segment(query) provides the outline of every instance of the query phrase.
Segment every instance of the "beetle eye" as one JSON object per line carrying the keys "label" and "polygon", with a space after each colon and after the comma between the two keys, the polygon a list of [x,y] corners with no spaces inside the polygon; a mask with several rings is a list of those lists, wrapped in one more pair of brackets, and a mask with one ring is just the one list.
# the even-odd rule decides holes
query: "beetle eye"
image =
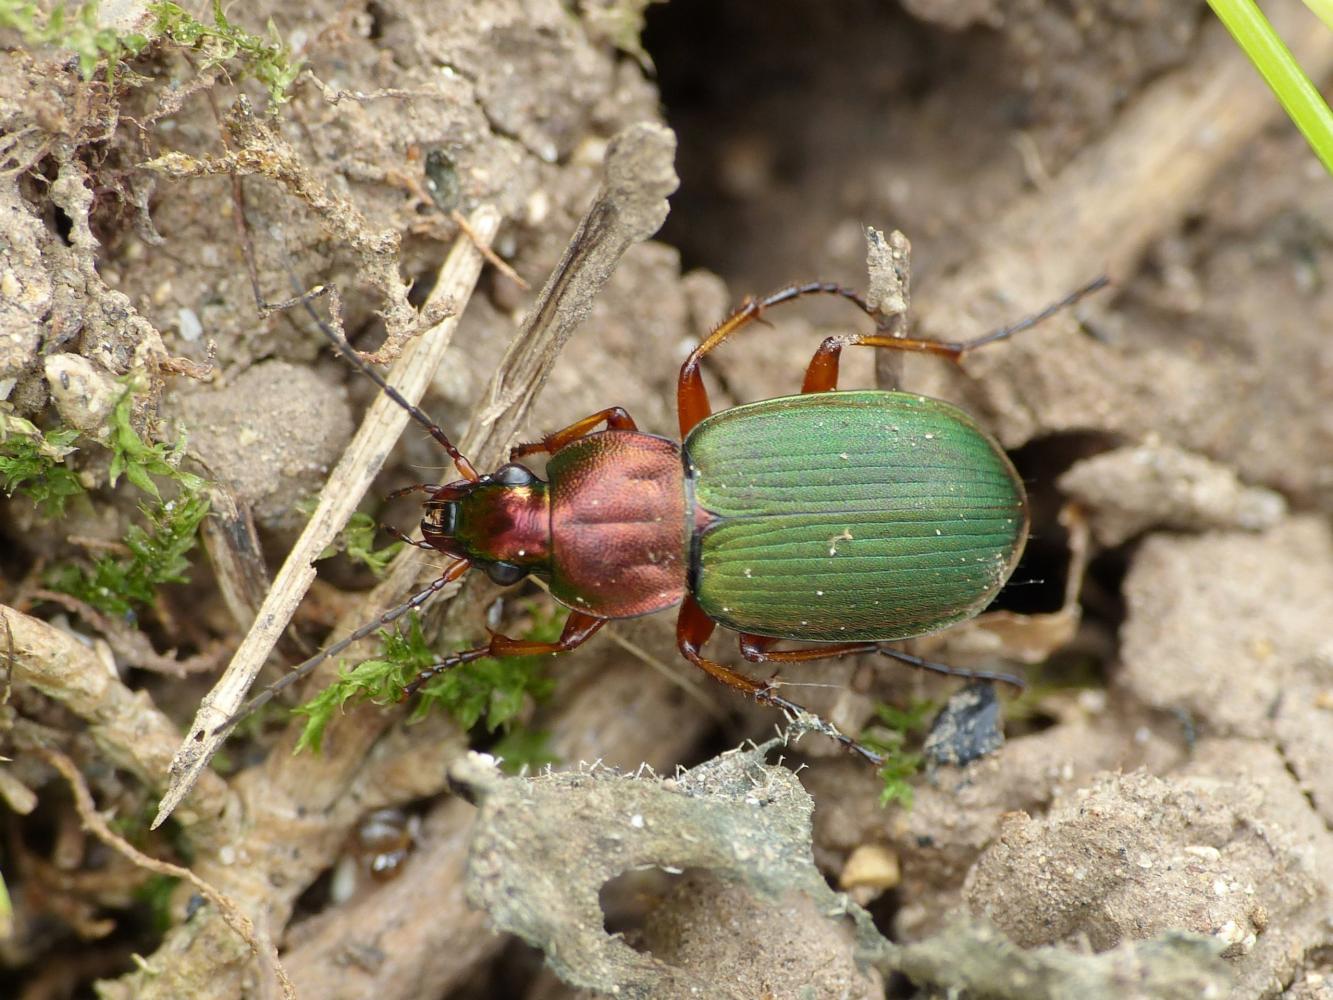
{"label": "beetle eye", "polygon": [[509,463],[498,469],[490,478],[495,482],[508,486],[527,486],[536,481],[535,475],[524,466],[513,463]]}
{"label": "beetle eye", "polygon": [[485,570],[492,581],[498,585],[505,586],[519,582],[527,575],[527,570],[522,567],[512,563],[502,562],[493,562],[485,566]]}

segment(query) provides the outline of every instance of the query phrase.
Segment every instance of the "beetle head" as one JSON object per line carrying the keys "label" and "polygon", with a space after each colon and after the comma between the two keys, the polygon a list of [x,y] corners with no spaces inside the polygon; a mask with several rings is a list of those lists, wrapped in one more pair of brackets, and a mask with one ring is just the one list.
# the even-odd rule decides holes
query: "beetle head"
{"label": "beetle head", "polygon": [[486,571],[493,581],[502,585],[515,583],[531,572],[543,570],[549,565],[550,526],[547,484],[521,464],[508,463],[491,474],[472,480],[461,480],[431,489],[421,524],[424,541],[444,554],[465,560]]}

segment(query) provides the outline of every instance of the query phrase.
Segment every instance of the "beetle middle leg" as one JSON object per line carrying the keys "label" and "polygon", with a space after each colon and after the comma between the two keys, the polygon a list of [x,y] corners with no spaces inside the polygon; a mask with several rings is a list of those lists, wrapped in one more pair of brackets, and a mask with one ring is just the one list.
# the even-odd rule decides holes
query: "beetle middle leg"
{"label": "beetle middle leg", "polygon": [[533,656],[568,652],[584,644],[605,624],[606,620],[578,612],[571,612],[558,639],[552,643],[518,639],[493,632],[487,644],[455,653],[432,664],[423,670],[404,688],[403,699],[415,694],[432,678],[450,669],[477,660],[490,657]]}
{"label": "beetle middle leg", "polygon": [[803,394],[836,390],[842,349],[848,346],[867,346],[908,352],[937,354],[958,363],[969,351],[1003,340],[1037,325],[1108,284],[1110,279],[1101,276],[1035,314],[972,339],[963,341],[943,341],[896,337],[880,333],[831,336],[824,340],[809,363],[802,387]]}
{"label": "beetle middle leg", "polygon": [[863,641],[804,647],[785,650],[773,650],[771,645],[782,640],[772,637],[741,633],[739,639],[741,653],[747,661],[757,663],[784,663],[805,662],[859,654],[876,654],[886,656],[916,668],[952,677],[1005,683],[1021,691],[1026,685],[1022,679],[1008,673],[960,668],[914,656],[896,649],[883,642]]}
{"label": "beetle middle leg", "polygon": [[791,285],[758,300],[748,300],[722,322],[692,351],[683,364],[679,374],[677,392],[678,415],[682,439],[698,423],[711,414],[711,405],[699,370],[702,359],[740,329],[761,318],[764,311],[772,307],[805,296],[817,294],[836,295],[848,301],[874,319],[875,313],[856,292],[828,282],[813,282],[803,285]]}
{"label": "beetle middle leg", "polygon": [[702,655],[700,650],[716,628],[716,623],[706,615],[692,596],[686,596],[681,608],[677,625],[677,645],[682,655],[717,681],[753,698],[759,703],[772,705],[792,714],[803,714],[819,721],[829,734],[845,747],[857,753],[877,766],[884,762],[881,755],[842,733],[809,710],[777,694],[771,682],[757,680]]}

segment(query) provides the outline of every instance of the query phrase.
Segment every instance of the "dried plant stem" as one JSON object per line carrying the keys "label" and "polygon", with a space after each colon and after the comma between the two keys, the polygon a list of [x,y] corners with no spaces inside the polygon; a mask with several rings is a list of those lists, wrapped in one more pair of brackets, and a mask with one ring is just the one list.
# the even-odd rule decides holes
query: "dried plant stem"
{"label": "dried plant stem", "polygon": [[97,811],[90,791],[81,773],[70,758],[54,748],[38,747],[34,751],[65,777],[74,795],[76,809],[85,827],[101,841],[140,868],[188,882],[213,904],[226,922],[248,945],[255,955],[268,965],[288,1000],[297,1000],[295,989],[279,961],[276,949],[268,935],[257,930],[254,924],[232,900],[187,868],[147,856],[112,831],[104,817]]}
{"label": "dried plant stem", "polygon": [[[6,651],[11,648],[9,680],[32,686],[88,722],[90,735],[112,763],[132,773],[150,787],[159,787],[172,753],[180,738],[178,728],[143,695],[131,692],[89,647],[55,626],[1,605],[0,616],[5,625]],[[221,813],[228,798],[223,779],[210,772],[203,774],[181,814],[185,823]]]}
{"label": "dried plant stem", "polygon": [[[349,828],[366,809],[431,794],[445,787],[449,726],[443,719],[385,733],[396,714],[373,706],[350,709],[329,728],[322,756],[290,753],[302,727],[299,721],[290,725],[263,764],[240,774],[231,783],[238,800],[239,828],[233,841],[201,858],[196,866],[202,875],[230,892],[250,914],[262,914],[270,927],[284,926],[299,895],[341,852]],[[674,134],[659,125],[638,125],[623,131],[608,147],[603,187],[526,322],[503,359],[461,445],[479,467],[491,466],[507,448],[563,346],[628,248],[654,233],[666,216],[666,197],[677,183],[673,168]],[[234,997],[251,959],[230,947],[231,931],[203,913],[187,927],[173,930],[150,960],[155,974],[130,973],[104,993],[146,1000],[182,995],[172,984],[187,983],[194,997]],[[394,604],[424,575],[438,575],[438,563],[416,548],[407,548],[395,560],[385,580],[367,598],[368,609]],[[449,823],[447,836],[461,837],[464,819]],[[360,614],[334,631],[345,632],[365,619]],[[420,995],[420,979],[406,993],[378,995]],[[672,724],[674,733],[694,735],[688,728]],[[652,688],[636,681],[635,692]]]}
{"label": "dried plant stem", "polygon": [[[1254,69],[1219,24],[1204,32],[1200,52],[1189,64],[1146,88],[1102,140],[1089,144],[1045,186],[1017,200],[976,236],[977,252],[913,306],[917,330],[946,339],[965,338],[1008,321],[1034,306],[1055,300],[1102,272],[1116,280],[1129,276],[1149,242],[1176,228],[1201,191],[1281,109],[1255,78]],[[1333,70],[1333,33],[1324,31],[1298,3],[1273,4],[1270,13],[1280,35],[1291,40],[1293,53],[1316,80]]]}
{"label": "dried plant stem", "polygon": [[[219,681],[203,700],[194,721],[171,766],[170,783],[153,825],[158,826],[172,811],[226,737],[217,728],[236,711],[316,575],[314,563],[351,516],[406,426],[409,415],[389,398],[377,398],[320,495],[316,509],[276,577],[246,637]],[[472,238],[493,239],[501,220],[497,211],[485,205],[474,212],[471,224],[475,233],[459,235],[444,263],[431,301],[466,303],[480,273],[482,258]],[[411,402],[419,401],[450,343],[463,307],[458,306],[452,314],[407,344],[387,379]]]}

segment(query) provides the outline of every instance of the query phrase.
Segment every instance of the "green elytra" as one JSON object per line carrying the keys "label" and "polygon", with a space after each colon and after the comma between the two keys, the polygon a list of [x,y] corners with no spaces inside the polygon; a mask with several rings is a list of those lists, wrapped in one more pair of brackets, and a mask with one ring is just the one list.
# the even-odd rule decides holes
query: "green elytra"
{"label": "green elytra", "polygon": [[[342,650],[420,606],[475,565],[500,583],[513,583],[530,574],[547,579],[553,596],[572,610],[557,642],[525,641],[494,633],[486,644],[445,657],[421,672],[406,688],[405,698],[442,671],[480,658],[566,652],[589,640],[606,622],[678,606],[677,647],[688,661],[734,689],[789,712],[807,711],[778,693],[778,681],[760,681],[703,655],[702,648],[719,623],[738,632],[742,656],[754,663],[786,663],[873,652],[939,673],[1022,684],[1009,674],[960,670],[905,654],[885,642],[930,632],[978,614],[1006,581],[1020,557],[1028,529],[1024,486],[999,446],[967,413],[947,403],[898,391],[836,391],[841,350],[849,345],[932,353],[959,361],[967,352],[1030,327],[1108,283],[1101,277],[1034,316],[969,341],[946,342],[861,333],[825,338],[807,368],[801,393],[712,413],[699,365],[705,356],[772,306],[814,293],[840,296],[874,318],[875,314],[856,293],[826,282],[789,286],[759,301],[749,300],[711,332],[683,363],[678,380],[678,412],[683,444],[640,432],[625,409],[610,406],[536,442],[512,448],[510,462],[488,475],[479,474],[436,424],[397,394],[324,323],[319,326],[339,351],[412,414],[448,452],[463,479],[441,486],[423,484],[400,491],[426,493],[419,545],[451,558],[437,581],[295,668],[246,706],[237,719]],[[549,455],[546,482],[515,459],[539,452]],[[827,726],[841,743],[877,764],[880,755]],[[782,639],[815,643],[801,648],[774,648]]]}
{"label": "green elytra", "polygon": [[804,641],[892,640],[920,635],[972,617],[989,603],[1014,570],[1027,536],[1028,520],[1023,485],[1002,449],[966,412],[939,400],[899,392],[852,391],[772,399],[723,411],[698,424],[685,442],[684,453],[695,502],[716,520],[697,538],[691,591],[707,616],[732,631]]}

